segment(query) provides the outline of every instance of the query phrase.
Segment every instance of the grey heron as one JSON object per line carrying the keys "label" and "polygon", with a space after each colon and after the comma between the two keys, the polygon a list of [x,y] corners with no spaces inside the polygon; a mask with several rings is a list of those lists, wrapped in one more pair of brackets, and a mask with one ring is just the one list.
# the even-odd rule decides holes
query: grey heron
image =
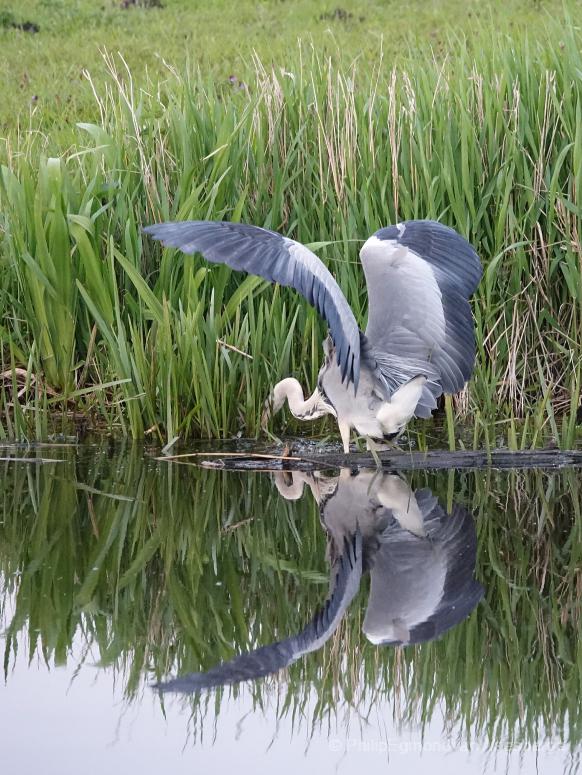
{"label": "grey heron", "polygon": [[474,327],[469,301],[481,278],[481,264],[473,247],[452,228],[431,220],[413,220],[382,228],[366,241],[360,251],[368,292],[368,320],[365,333],[360,330],[352,311],[337,282],[319,258],[303,244],[261,227],[239,223],[204,221],[167,222],[146,227],[143,231],[165,245],[189,253],[200,253],[208,262],[221,263],[297,290],[327,321],[330,333],[324,344],[324,359],[313,394],[306,400],[300,383],[294,378],[285,378],[274,386],[269,403],[274,414],[287,400],[292,414],[300,420],[312,420],[330,413],[337,421],[345,453],[349,452],[351,428],[366,439],[373,450],[376,442],[399,435],[413,416],[427,418],[437,405],[436,400],[442,393],[452,394],[460,391],[471,376],[475,355]]}
{"label": "grey heron", "polygon": [[278,490],[286,499],[300,498],[307,483],[319,506],[322,525],[328,537],[328,559],[330,563],[330,591],[327,601],[300,633],[240,655],[207,671],[179,676],[154,686],[162,692],[188,693],[266,676],[288,666],[306,654],[321,648],[336,630],[359,588],[362,574],[370,572],[370,591],[363,627],[366,637],[374,644],[405,645],[427,641],[438,637],[468,616],[483,595],[483,588],[473,577],[476,558],[476,531],[471,515],[457,505],[448,515],[429,489],[412,490],[400,476],[363,470],[354,475],[349,469],[342,469],[339,476],[328,477],[298,472],[277,473],[274,478]]}

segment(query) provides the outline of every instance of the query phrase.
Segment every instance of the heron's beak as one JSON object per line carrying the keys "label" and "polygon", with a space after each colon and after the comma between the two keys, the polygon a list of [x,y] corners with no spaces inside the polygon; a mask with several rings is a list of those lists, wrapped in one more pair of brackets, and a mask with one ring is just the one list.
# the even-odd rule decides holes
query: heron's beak
{"label": "heron's beak", "polygon": [[264,403],[263,411],[261,415],[260,426],[262,431],[267,431],[268,427],[268,423],[273,413],[273,405],[274,397],[272,393],[267,397]]}

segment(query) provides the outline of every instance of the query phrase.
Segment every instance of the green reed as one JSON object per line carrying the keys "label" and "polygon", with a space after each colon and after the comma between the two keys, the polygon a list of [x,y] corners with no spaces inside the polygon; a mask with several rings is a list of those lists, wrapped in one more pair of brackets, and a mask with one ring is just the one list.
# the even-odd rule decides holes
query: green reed
{"label": "green reed", "polygon": [[[168,673],[205,669],[237,652],[298,632],[324,600],[328,590],[326,542],[310,492],[297,502],[283,501],[266,474],[234,474],[154,461],[143,449],[42,449],[43,457],[63,457],[64,462],[31,465],[3,463],[0,503],[0,616],[4,638],[4,668],[8,682],[17,640],[51,664],[66,664],[88,652],[122,681],[128,701],[137,700],[145,683]],[[582,663],[579,634],[582,549],[579,478],[576,472],[417,472],[409,481],[414,488],[430,486],[443,504],[462,503],[475,514],[479,543],[476,576],[485,588],[485,597],[470,618],[436,642],[408,648],[377,648],[366,641],[360,630],[367,595],[366,582],[331,642],[275,678],[256,683],[251,690],[258,704],[279,696],[279,714],[295,713],[296,725],[329,724],[350,706],[362,717],[380,699],[389,700],[397,720],[429,723],[437,705],[444,708],[448,721],[463,731],[466,742],[532,744],[546,736],[578,745],[582,737],[579,699]],[[203,734],[207,712],[211,729],[228,690],[208,702],[206,697],[196,701],[198,733]],[[300,714],[315,686],[319,703],[306,719]],[[13,615],[5,607],[9,598],[13,601]]]}
{"label": "green reed", "polygon": [[474,302],[478,357],[472,383],[447,411],[449,446],[454,446],[459,420],[478,415],[484,427],[504,420],[504,443],[519,443],[521,420],[531,423],[520,441],[536,445],[552,436],[559,445],[572,446],[576,437],[576,413],[580,393],[581,301],[579,192],[582,186],[581,34],[573,27],[550,23],[543,41],[498,37],[476,52],[457,40],[447,61],[426,58],[392,69],[379,52],[377,64],[334,65],[307,48],[281,72],[255,60],[254,77],[242,91],[170,69],[166,80],[138,89],[122,60],[106,55],[111,82],[96,92],[100,123],[80,124],[71,144],[55,158],[44,155],[51,142],[34,132],[5,147],[0,176],[0,433],[7,436],[39,436],[79,415],[135,438],[149,432],[161,439],[257,433],[262,404],[273,382],[290,373],[312,387],[319,366],[325,326],[295,293],[155,246],[141,235],[141,226],[152,221],[194,218],[242,220],[275,229],[314,246],[338,280],[363,327],[366,319],[366,292],[358,257],[359,242],[382,225],[410,218],[437,218],[455,227],[475,245],[485,264],[484,276]]}

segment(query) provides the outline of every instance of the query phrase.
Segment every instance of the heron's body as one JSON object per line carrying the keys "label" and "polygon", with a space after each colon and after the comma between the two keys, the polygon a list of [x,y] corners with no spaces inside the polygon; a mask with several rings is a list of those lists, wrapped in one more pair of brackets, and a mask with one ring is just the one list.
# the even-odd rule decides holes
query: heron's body
{"label": "heron's body", "polygon": [[273,414],[288,400],[293,415],[306,421],[331,413],[337,420],[345,452],[349,451],[351,429],[373,441],[399,434],[412,417],[429,417],[440,394],[460,391],[472,373],[475,350],[473,323],[468,301],[481,277],[480,261],[470,244],[453,230],[434,221],[410,221],[381,229],[366,241],[360,252],[368,293],[368,322],[365,333],[361,331],[339,286],[321,261],[305,246],[275,232],[243,224],[202,221],[159,224],[144,229],[155,238],[189,253],[199,252],[210,262],[224,263],[298,290],[327,320],[331,333],[324,345],[325,357],[314,393],[307,400],[298,381],[288,377],[275,385],[270,401]]}
{"label": "heron's body", "polygon": [[390,396],[390,401],[385,398],[378,386],[378,381],[371,369],[364,364],[361,369],[357,395],[355,393],[353,383],[347,386],[341,382],[340,370],[334,358],[326,359],[318,377],[318,390],[333,409],[337,420],[345,452],[349,452],[349,443],[351,428],[355,429],[358,434],[369,439],[380,440],[396,436],[413,416],[427,379],[422,375],[413,378]]}

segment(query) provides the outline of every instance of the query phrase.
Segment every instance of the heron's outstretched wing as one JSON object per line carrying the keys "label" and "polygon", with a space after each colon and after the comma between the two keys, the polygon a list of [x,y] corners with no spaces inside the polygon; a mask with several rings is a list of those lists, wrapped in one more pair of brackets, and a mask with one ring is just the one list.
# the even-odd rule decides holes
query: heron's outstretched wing
{"label": "heron's outstretched wing", "polygon": [[336,281],[318,257],[302,244],[276,233],[256,226],[237,223],[205,221],[185,221],[164,223],[145,227],[144,232],[168,246],[180,249],[186,253],[199,253],[209,262],[226,264],[232,268],[260,276],[270,281],[294,288],[318,311],[327,322],[335,345],[338,363],[343,379],[358,385],[360,365],[360,332],[352,311]]}
{"label": "heron's outstretched wing", "polygon": [[417,625],[411,632],[410,643],[418,643],[440,637],[446,631],[468,617],[483,596],[484,592],[482,585],[474,579],[474,574],[476,561],[477,539],[473,517],[462,507],[455,505],[450,516],[439,506],[436,514],[440,519],[440,529],[434,533],[430,532],[431,540],[441,543],[446,557],[447,571],[442,596],[438,606],[431,616],[424,622]]}
{"label": "heron's outstretched wing", "polygon": [[415,491],[416,502],[423,515],[427,537],[419,538],[394,525],[382,536],[372,572],[371,590],[363,629],[374,643],[409,644],[425,642],[439,637],[470,614],[483,595],[483,588],[474,578],[477,542],[475,525],[471,514],[456,504],[449,516],[429,489]]}
{"label": "heron's outstretched wing", "polygon": [[369,311],[366,335],[368,352],[363,353],[363,359],[375,359],[382,374],[387,380],[390,392],[419,373],[425,373],[429,380],[416,411],[417,416],[428,416],[441,392],[454,393],[461,389],[471,375],[475,354],[474,326],[468,300],[477,286],[482,272],[479,258],[470,244],[454,230],[437,222],[426,220],[407,222],[381,229],[365,243],[360,252],[368,289]]}
{"label": "heron's outstretched wing", "polygon": [[332,593],[323,607],[299,634],[283,640],[240,655],[229,661],[218,665],[206,672],[189,674],[156,684],[152,687],[162,692],[192,693],[211,688],[252,680],[272,674],[293,663],[303,655],[321,648],[337,628],[348,606],[358,590],[362,573],[362,533],[357,529],[354,535],[345,541],[344,550],[335,567],[336,577]]}

